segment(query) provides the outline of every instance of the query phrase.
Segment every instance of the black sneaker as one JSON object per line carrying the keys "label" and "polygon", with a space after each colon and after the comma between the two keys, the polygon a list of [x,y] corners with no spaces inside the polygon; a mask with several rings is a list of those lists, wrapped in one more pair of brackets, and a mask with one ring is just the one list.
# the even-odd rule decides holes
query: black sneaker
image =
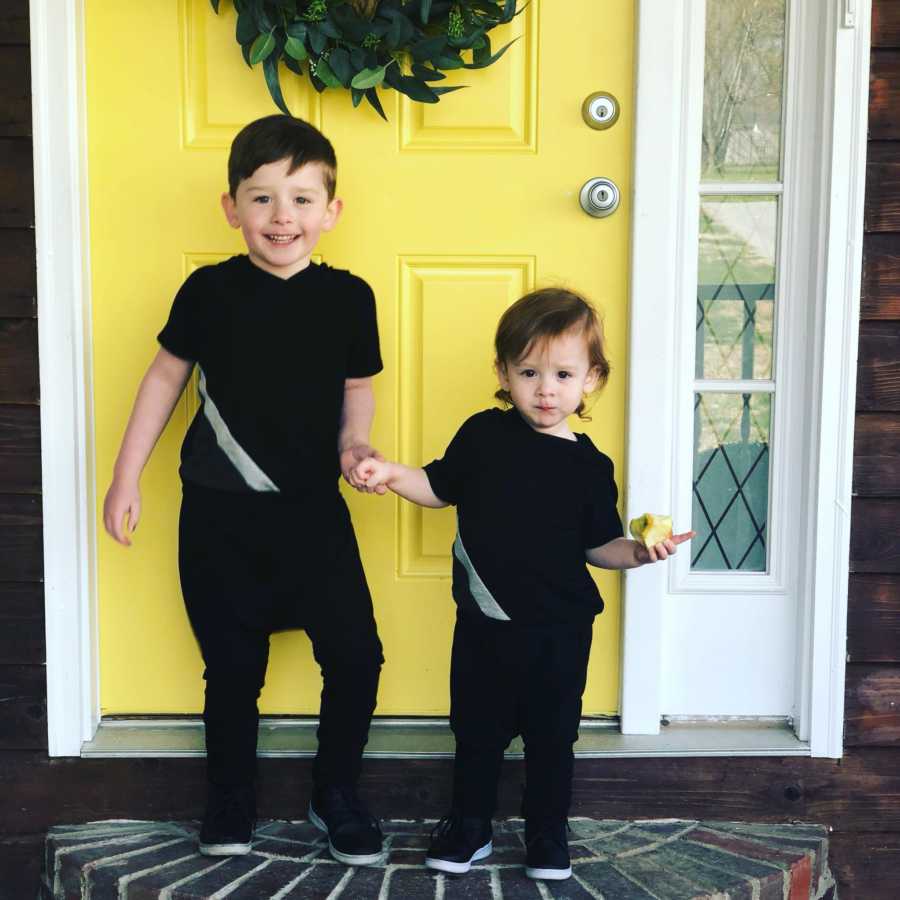
{"label": "black sneaker", "polygon": [[232,856],[249,854],[251,848],[251,841],[255,827],[256,813],[255,791],[253,786],[221,787],[210,785],[207,806],[200,832],[199,853],[209,856]]}
{"label": "black sneaker", "polygon": [[384,856],[383,838],[379,823],[368,811],[358,797],[354,788],[350,786],[337,786],[315,790],[308,811],[310,822],[328,835],[329,851],[334,859],[347,865],[358,866],[377,864]]}
{"label": "black sneaker", "polygon": [[526,874],[529,878],[543,880],[563,880],[571,877],[572,873],[568,848],[567,831],[568,825],[566,820],[545,822],[530,827],[526,821]]}
{"label": "black sneaker", "polygon": [[426,855],[425,864],[429,868],[454,874],[463,874],[469,871],[473,862],[489,856],[492,852],[492,828],[490,819],[478,817],[465,817],[459,814],[453,813],[441,819],[432,831],[430,844]]}

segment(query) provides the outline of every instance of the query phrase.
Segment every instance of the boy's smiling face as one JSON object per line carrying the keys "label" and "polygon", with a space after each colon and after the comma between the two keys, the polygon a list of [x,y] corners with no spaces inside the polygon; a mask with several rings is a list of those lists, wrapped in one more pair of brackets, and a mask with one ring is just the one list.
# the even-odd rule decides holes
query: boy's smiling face
{"label": "boy's smiling face", "polygon": [[325,181],[325,169],[321,163],[307,163],[289,174],[290,158],[260,166],[252,175],[240,182],[234,198],[226,191],[221,200],[226,217],[232,227],[241,229],[251,261],[260,268],[282,278],[288,278],[307,267],[321,233],[333,229],[342,210],[342,201],[337,198],[329,199]]}

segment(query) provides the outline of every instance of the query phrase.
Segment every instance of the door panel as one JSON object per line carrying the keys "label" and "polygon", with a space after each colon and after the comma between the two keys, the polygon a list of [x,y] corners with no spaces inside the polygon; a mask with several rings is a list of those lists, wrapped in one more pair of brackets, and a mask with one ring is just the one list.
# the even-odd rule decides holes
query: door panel
{"label": "door panel", "polygon": [[[532,0],[526,11],[494,37],[494,43],[520,36],[506,56],[487,70],[452,74],[448,81],[471,85],[427,108],[385,91],[386,124],[369,108],[354,109],[344,92],[317,93],[285,72],[285,96],[293,111],[322,128],[335,145],[339,161],[338,194],[346,201],[342,221],[316,248],[327,262],[362,274],[376,290],[385,371],[376,378],[377,415],[372,441],[389,456],[417,465],[436,457],[466,416],[491,404],[495,388],[490,347],[497,319],[506,306],[531,287],[562,282],[593,297],[604,315],[614,376],[582,428],[613,458],[622,484],[631,128],[633,9],[628,1],[548,3]],[[86,0],[94,385],[98,498],[103,495],[134,395],[177,287],[193,267],[243,251],[239,234],[228,228],[219,209],[230,139],[247,120],[274,112],[258,70],[247,70],[233,37],[235,14],[225,1],[217,18],[204,0],[134,4]],[[194,713],[202,707],[201,662],[184,614],[177,577],[178,449],[197,402],[189,390],[151,458],[142,481],[144,512],[133,548],[125,550],[104,537],[98,549],[102,699],[103,713]],[[454,511],[420,510],[398,499],[349,495],[387,658],[379,696],[379,714],[446,714],[448,659],[453,616],[449,577]],[[316,713],[320,681],[304,634],[275,635],[261,710],[266,713]],[[613,713],[617,708],[619,668],[619,584],[615,573],[599,573],[607,610],[598,618],[585,713]],[[595,174],[615,179],[624,198],[616,215],[599,221],[586,216],[577,205],[580,185]],[[620,120],[608,131],[592,131],[581,121],[581,100],[598,89],[624,100]]]}

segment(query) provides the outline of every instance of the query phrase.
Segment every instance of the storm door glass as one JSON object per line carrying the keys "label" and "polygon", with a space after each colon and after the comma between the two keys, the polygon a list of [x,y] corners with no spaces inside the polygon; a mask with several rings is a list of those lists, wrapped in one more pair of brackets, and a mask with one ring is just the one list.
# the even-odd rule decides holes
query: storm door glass
{"label": "storm door glass", "polygon": [[778,246],[783,188],[781,177],[783,86],[786,0],[708,0],[706,29],[694,387],[693,468],[693,526],[698,533],[692,544],[691,571],[767,572],[772,420],[776,402],[774,356],[776,302],[783,302],[778,293]]}

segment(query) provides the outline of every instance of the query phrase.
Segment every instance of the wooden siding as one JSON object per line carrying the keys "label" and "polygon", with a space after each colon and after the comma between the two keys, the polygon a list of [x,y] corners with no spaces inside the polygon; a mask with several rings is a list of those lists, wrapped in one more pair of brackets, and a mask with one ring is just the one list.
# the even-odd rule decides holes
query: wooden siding
{"label": "wooden siding", "polygon": [[900,29],[900,0],[874,0],[872,58],[870,71],[869,138],[855,439],[848,628],[848,660],[846,694],[845,743],[848,748],[884,747],[900,754],[900,504],[900,270]]}
{"label": "wooden siding", "polygon": [[[870,138],[854,478],[846,714],[846,755],[840,762],[792,758],[584,760],[577,765],[574,813],[611,817],[681,816],[766,821],[811,821],[832,825],[832,860],[843,900],[894,900],[900,864],[900,532],[900,294],[900,0],[874,0]],[[28,0],[8,0],[0,6],[0,313],[0,700],[0,793],[6,813],[0,819],[0,895],[14,897],[34,895],[42,834],[49,824],[109,817],[194,817],[203,803],[203,762],[196,760],[48,760],[46,745],[37,348],[28,58]],[[361,790],[383,816],[439,816],[449,802],[449,761],[382,761],[367,763]],[[295,817],[305,808],[309,785],[309,761],[268,759],[260,765],[260,814]],[[500,814],[518,813],[523,766],[507,765],[500,791]]]}

